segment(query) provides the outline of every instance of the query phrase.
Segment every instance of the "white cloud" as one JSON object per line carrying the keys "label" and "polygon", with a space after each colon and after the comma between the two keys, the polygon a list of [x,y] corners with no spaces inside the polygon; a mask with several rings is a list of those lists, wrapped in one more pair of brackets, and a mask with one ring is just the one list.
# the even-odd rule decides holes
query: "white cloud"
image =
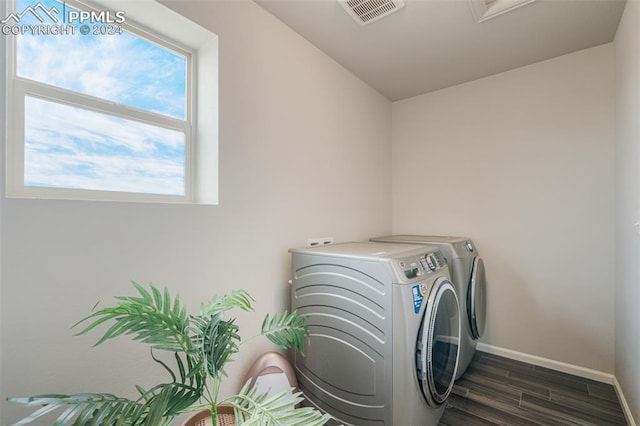
{"label": "white cloud", "polygon": [[25,126],[25,185],[154,193],[184,194],[184,135],[179,132],[77,108],[28,97],[25,104],[28,110]]}
{"label": "white cloud", "polygon": [[[186,74],[186,60],[180,56],[129,33],[109,35],[82,35],[78,31],[72,35],[39,35],[23,34],[17,37],[17,64],[18,74],[23,77],[119,103],[184,119],[185,93],[184,81]],[[52,7],[58,4],[52,0],[43,0],[47,7]]]}

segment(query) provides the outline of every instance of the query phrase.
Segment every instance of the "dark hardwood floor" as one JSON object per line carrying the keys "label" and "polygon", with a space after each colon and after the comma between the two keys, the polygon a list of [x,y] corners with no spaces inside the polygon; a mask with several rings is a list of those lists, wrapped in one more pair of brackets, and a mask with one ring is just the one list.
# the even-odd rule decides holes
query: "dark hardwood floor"
{"label": "dark hardwood floor", "polygon": [[571,375],[482,352],[476,352],[473,362],[462,377],[457,380],[439,425],[444,426],[513,425],[627,425],[622,409],[613,386],[599,382]]}

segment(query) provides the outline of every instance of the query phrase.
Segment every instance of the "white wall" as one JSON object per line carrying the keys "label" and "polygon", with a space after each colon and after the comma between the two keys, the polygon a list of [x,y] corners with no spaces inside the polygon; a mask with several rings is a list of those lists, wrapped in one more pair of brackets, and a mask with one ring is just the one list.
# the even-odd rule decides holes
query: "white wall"
{"label": "white wall", "polygon": [[622,20],[615,39],[616,121],[615,191],[616,225],[615,270],[616,274],[615,357],[615,374],[622,388],[635,420],[640,422],[640,368],[638,362],[640,351],[640,310],[637,305],[640,300],[640,238],[633,223],[640,221],[640,24],[640,2],[632,0],[627,2]]}
{"label": "white wall", "polygon": [[[2,213],[4,202],[3,191],[0,189],[0,216],[0,308],[2,305],[2,245]],[[1,390],[2,378],[3,355],[2,344],[2,317],[0,313],[0,388]],[[6,102],[0,102],[0,128],[6,129],[6,112],[5,108]],[[0,99],[6,99],[5,84],[0,82]],[[0,55],[3,59],[3,64],[6,56],[5,43],[0,43]],[[4,164],[4,150],[0,148],[0,164]],[[0,422],[2,419],[2,415],[3,407],[0,403]],[[0,12],[4,12],[3,8],[0,6]],[[0,178],[0,182],[2,182],[2,178]]]}
{"label": "white wall", "polygon": [[393,103],[392,232],[468,236],[475,240],[486,265],[488,284],[488,315],[486,333],[482,341],[492,345],[610,373],[614,371],[613,189],[614,111],[613,86],[613,47],[609,44],[402,101]]}
{"label": "white wall", "polygon": [[[288,250],[311,236],[333,236],[338,240],[362,239],[390,231],[466,235],[476,240],[487,267],[489,293],[486,343],[612,373],[616,373],[636,418],[640,418],[639,315],[632,303],[640,298],[637,238],[632,233],[639,209],[640,99],[639,35],[640,8],[637,0],[629,0],[615,44],[617,121],[614,117],[613,45],[606,45],[392,104],[251,2],[183,2],[172,0],[165,3],[220,35],[220,206],[194,206],[1,199],[0,208],[0,348],[0,423],[9,424],[25,412],[3,401],[8,396],[48,392],[105,391],[133,395],[133,384],[154,384],[162,373],[150,364],[146,350],[123,339],[92,350],[97,335],[74,337],[70,326],[89,311],[97,299],[109,304],[113,295],[130,293],[129,279],[171,286],[194,310],[200,300],[241,286],[257,297],[257,315],[240,318],[243,335],[253,334],[263,314],[287,308]],[[270,345],[246,346],[232,367],[225,393],[238,386],[238,375],[256,355]],[[616,295],[614,356],[613,175],[616,179]],[[618,132],[614,174],[614,127]]]}
{"label": "white wall", "polygon": [[[9,424],[28,412],[4,402],[6,397],[51,392],[105,391],[134,396],[134,384],[149,385],[168,378],[150,360],[146,348],[120,339],[92,349],[99,333],[75,338],[70,325],[89,313],[95,302],[111,303],[114,295],[131,294],[130,280],[171,287],[196,311],[200,301],[235,288],[244,288],[256,297],[257,315],[240,317],[241,333],[246,337],[258,331],[263,314],[288,308],[289,247],[304,245],[307,237],[332,236],[338,241],[360,239],[390,231],[390,207],[391,103],[250,1],[218,2],[174,2],[171,6],[219,35],[220,59],[220,206],[201,206],[4,199],[0,210],[2,239],[1,310],[2,379],[1,387],[2,424]],[[257,354],[273,347],[264,343],[244,347],[229,371],[231,379],[223,391],[235,390],[244,373]]]}

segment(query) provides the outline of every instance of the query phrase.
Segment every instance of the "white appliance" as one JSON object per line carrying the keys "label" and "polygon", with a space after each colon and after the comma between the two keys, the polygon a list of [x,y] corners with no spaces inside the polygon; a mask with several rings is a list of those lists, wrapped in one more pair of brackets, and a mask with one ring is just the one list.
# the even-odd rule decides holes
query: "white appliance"
{"label": "white appliance", "polygon": [[295,355],[294,366],[299,386],[310,403],[332,415],[340,423],[354,425],[437,425],[444,409],[444,404],[452,388],[458,363],[461,326],[457,294],[451,281],[445,256],[435,247],[365,242],[336,244],[310,248],[292,249],[292,308],[307,316],[307,324],[310,329],[310,339],[306,347],[306,356]]}
{"label": "white appliance", "polygon": [[480,257],[476,248],[471,239],[463,237],[426,236],[418,235],[393,235],[389,236],[372,238],[371,241],[390,243],[423,244],[429,246],[434,246],[441,250],[448,262],[451,272],[451,276],[459,298],[462,321],[462,328],[460,358],[456,379],[463,375],[471,362],[476,349],[478,340],[484,334],[486,318],[486,284],[484,263]]}

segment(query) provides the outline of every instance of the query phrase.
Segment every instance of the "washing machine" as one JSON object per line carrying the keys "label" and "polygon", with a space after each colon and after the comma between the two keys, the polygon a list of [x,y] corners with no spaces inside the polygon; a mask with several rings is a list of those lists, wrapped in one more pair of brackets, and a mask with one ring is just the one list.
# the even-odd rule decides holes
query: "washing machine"
{"label": "washing machine", "polygon": [[458,363],[461,328],[457,294],[451,280],[446,258],[436,247],[360,242],[290,250],[292,267],[291,296],[292,309],[306,316],[310,332],[305,355],[295,354],[294,365],[299,387],[309,403],[330,414],[339,423],[351,425],[437,425],[444,409],[444,404],[452,388]]}
{"label": "washing machine", "polygon": [[486,315],[486,291],[484,263],[480,257],[476,248],[471,239],[462,237],[425,236],[417,235],[393,235],[389,236],[372,238],[371,241],[429,245],[439,248],[449,263],[452,279],[459,297],[461,315],[463,319],[459,365],[456,378],[460,377],[468,367],[472,360],[476,349],[478,340],[484,334]]}

